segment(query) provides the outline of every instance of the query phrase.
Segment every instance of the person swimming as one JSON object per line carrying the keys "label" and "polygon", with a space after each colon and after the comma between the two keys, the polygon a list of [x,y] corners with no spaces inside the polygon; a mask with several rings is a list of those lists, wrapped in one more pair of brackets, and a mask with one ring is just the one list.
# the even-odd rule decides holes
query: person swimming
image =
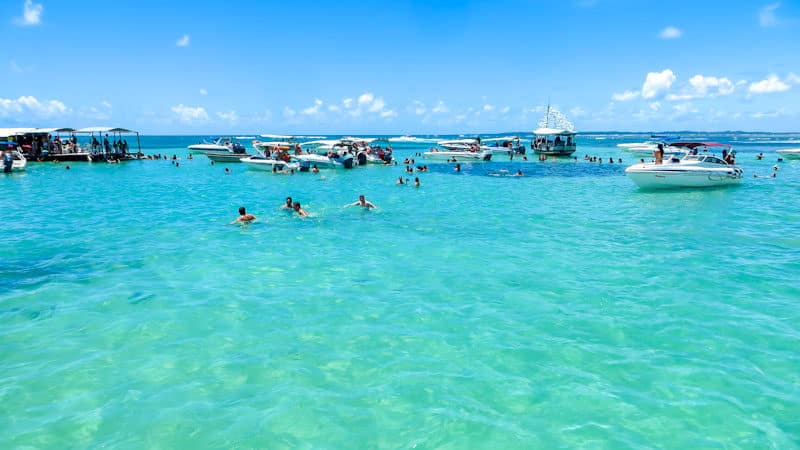
{"label": "person swimming", "polygon": [[300,202],[294,202],[293,206],[293,210],[297,212],[299,216],[303,217],[307,217],[308,213],[304,210],[302,208]]}
{"label": "person swimming", "polygon": [[246,212],[245,206],[239,207],[239,216],[229,224],[242,223],[250,223],[256,220],[255,216]]}
{"label": "person swimming", "polygon": [[293,210],[294,209],[293,205],[293,201],[292,197],[287,197],[284,205],[282,205],[281,209],[289,210]]}
{"label": "person swimming", "polygon": [[418,177],[415,177],[414,187],[420,187],[420,181]]}
{"label": "person swimming", "polygon": [[403,178],[404,177],[400,176],[399,175],[397,183],[395,184],[399,185],[403,185],[405,184],[403,180]]}
{"label": "person swimming", "polygon": [[316,164],[314,164],[311,170],[312,173],[318,173],[319,171],[319,170]]}
{"label": "person swimming", "polygon": [[[359,197],[358,201],[352,203],[344,206],[346,207],[357,206],[359,206],[368,209],[378,208],[374,204],[366,200],[364,195],[362,193]],[[418,183],[418,179],[417,177],[417,181]]]}

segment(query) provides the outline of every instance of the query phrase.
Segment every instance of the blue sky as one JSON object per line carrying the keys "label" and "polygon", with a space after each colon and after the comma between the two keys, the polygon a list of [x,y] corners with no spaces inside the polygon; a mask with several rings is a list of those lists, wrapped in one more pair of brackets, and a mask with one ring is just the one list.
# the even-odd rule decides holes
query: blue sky
{"label": "blue sky", "polygon": [[729,130],[800,131],[800,1],[767,2],[578,0],[550,1],[510,1],[278,2],[236,1],[204,3],[177,1],[94,1],[6,0],[0,4],[0,16],[5,20],[0,48],[0,126],[128,126],[148,134],[241,133],[435,133],[533,130],[548,100],[565,112],[579,130]]}

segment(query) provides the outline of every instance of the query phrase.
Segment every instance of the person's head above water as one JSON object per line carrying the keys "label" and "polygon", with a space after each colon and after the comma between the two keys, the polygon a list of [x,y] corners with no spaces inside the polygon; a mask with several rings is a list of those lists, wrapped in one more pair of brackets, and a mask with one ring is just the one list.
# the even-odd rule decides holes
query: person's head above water
{"label": "person's head above water", "polygon": [[360,196],[359,194],[359,202],[364,203],[365,201],[365,197],[362,193]]}
{"label": "person's head above water", "polygon": [[240,209],[238,210],[240,215],[245,215],[246,213],[246,208],[243,206],[238,208]]}
{"label": "person's head above water", "polygon": [[287,197],[286,200],[286,205],[288,206],[292,206],[292,201],[293,203],[292,197]]}

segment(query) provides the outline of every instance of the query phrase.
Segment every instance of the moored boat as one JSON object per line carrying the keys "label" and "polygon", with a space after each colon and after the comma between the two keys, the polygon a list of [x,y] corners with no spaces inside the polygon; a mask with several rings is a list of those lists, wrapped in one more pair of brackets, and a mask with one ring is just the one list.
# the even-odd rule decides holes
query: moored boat
{"label": "moored boat", "polygon": [[[723,148],[726,157],[731,145],[709,142],[686,142],[671,144],[671,147],[679,147],[685,149],[685,156],[681,158],[674,156],[667,158],[661,162],[637,164],[629,167],[624,171],[641,189],[699,188],[731,185],[740,183],[743,178],[743,173],[742,169],[726,160],[712,154],[706,153],[709,148]],[[698,153],[701,148],[704,153]]]}
{"label": "moored boat", "polygon": [[792,149],[785,149],[777,150],[776,153],[780,156],[789,159],[800,159],[800,148],[796,148]]}
{"label": "moored boat", "polygon": [[573,124],[557,109],[548,105],[545,115],[540,121],[536,130],[534,130],[534,138],[531,143],[531,147],[534,152],[541,155],[554,156],[570,156],[577,150],[576,135]]}

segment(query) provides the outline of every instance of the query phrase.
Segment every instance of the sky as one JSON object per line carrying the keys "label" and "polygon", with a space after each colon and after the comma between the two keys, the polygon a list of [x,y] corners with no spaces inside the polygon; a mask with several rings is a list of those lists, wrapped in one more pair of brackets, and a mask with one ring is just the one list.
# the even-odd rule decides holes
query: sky
{"label": "sky", "polygon": [[435,134],[534,130],[548,102],[557,107],[582,131],[648,131],[691,130],[800,131],[800,1],[635,1],[629,0],[497,1],[263,1],[191,2],[187,1],[3,0],[0,4],[0,21],[5,21],[0,36],[0,127],[23,126],[48,127],[118,126],[137,129],[146,134],[211,134],[224,133]]}

